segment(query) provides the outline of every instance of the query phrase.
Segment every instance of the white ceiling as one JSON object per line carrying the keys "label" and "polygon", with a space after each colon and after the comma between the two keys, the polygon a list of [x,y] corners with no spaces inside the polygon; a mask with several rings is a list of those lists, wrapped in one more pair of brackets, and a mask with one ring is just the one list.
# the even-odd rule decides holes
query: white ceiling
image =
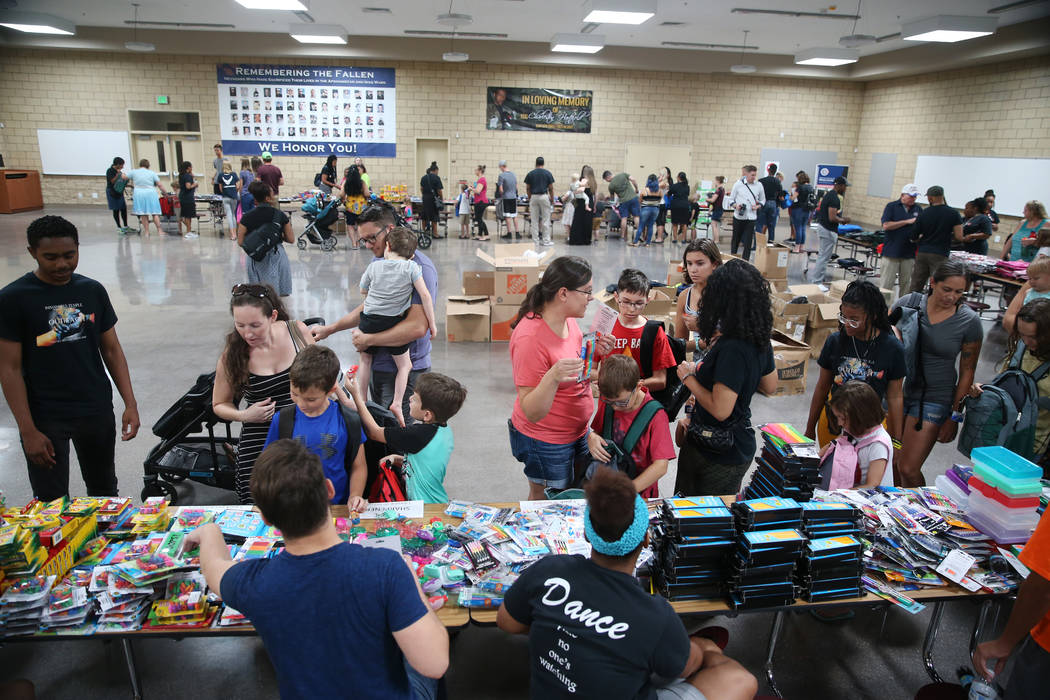
{"label": "white ceiling", "polygon": [[[748,45],[759,48],[746,54],[789,57],[778,62],[785,69],[766,71],[786,75],[792,54],[808,48],[837,46],[839,37],[856,32],[883,37],[899,32],[901,22],[941,14],[987,16],[987,10],[1011,0],[864,0],[857,25],[840,17],[857,13],[857,0],[831,5],[821,0],[659,0],[656,16],[640,26],[600,24],[593,32],[605,35],[607,48],[592,60],[594,65],[619,65],[601,56],[622,47],[645,51],[647,60],[664,55],[669,60],[682,55],[682,49],[693,55],[699,53],[685,47],[667,48],[665,41],[741,45],[744,29],[749,30]],[[554,33],[582,31],[585,0],[451,0],[389,0],[303,0],[317,24],[340,24],[350,33],[350,47],[320,50],[334,56],[357,46],[374,46],[376,39],[396,37],[409,59],[419,59],[410,42],[427,41],[404,33],[408,30],[450,30],[436,21],[437,14],[450,11],[473,15],[474,22],[458,29],[463,32],[504,33],[507,37],[492,40],[518,44],[510,53],[522,61],[520,45],[533,42],[534,63],[566,62],[591,63],[584,58],[551,56],[546,47]],[[229,53],[214,35],[201,36],[200,32],[226,32],[236,41],[238,34],[273,33],[287,38],[288,26],[303,21],[291,12],[247,10],[232,0],[139,0],[139,39],[157,43],[158,51],[186,53],[186,45],[167,47],[159,39],[176,32],[184,41],[196,33],[198,46],[211,46],[213,53]],[[95,39],[101,35],[121,42],[131,37],[132,4],[124,0],[0,0],[0,8],[50,13],[78,24],[78,37],[40,39],[0,28],[0,44],[74,47],[104,49]],[[1050,47],[1050,2],[1042,2],[995,15],[1001,28],[1017,25],[1015,32],[1040,28],[1041,43]],[[862,57],[913,49],[917,44],[892,38],[860,49]],[[790,17],[732,12],[735,7],[822,13],[825,17]],[[272,55],[304,55],[293,42],[274,41]],[[216,27],[160,25],[155,22],[221,25]],[[389,15],[364,12],[366,7],[389,8]],[[864,64],[863,60],[852,69],[837,71],[844,78]],[[740,51],[726,48],[722,53],[739,59]],[[488,50],[486,60],[498,60],[498,52]],[[772,62],[756,57],[760,70]],[[1032,51],[1034,43],[1029,39],[1024,50]],[[666,26],[663,22],[682,22],[681,26]],[[306,54],[324,55],[311,48]],[[470,39],[456,40],[469,46]]]}

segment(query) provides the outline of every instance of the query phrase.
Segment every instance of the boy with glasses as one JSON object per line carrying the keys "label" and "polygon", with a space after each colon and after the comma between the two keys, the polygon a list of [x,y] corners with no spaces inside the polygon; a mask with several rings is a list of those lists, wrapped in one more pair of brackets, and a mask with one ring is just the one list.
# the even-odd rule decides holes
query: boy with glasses
{"label": "boy with glasses", "polygon": [[[642,271],[628,268],[621,272],[615,296],[619,309],[618,318],[611,331],[614,341],[613,349],[608,355],[626,355],[632,357],[642,374],[642,386],[649,391],[659,391],[667,386],[668,370],[675,368],[677,364],[662,324],[656,321],[650,322],[642,313],[647,305],[651,282]],[[648,348],[647,352],[651,358],[651,368],[642,368],[642,347]]]}

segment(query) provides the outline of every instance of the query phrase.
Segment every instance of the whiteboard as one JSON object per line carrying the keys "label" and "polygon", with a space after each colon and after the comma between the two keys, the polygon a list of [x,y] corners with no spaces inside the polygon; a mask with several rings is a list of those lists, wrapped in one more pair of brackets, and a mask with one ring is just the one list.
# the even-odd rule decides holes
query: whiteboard
{"label": "whiteboard", "polygon": [[64,130],[38,129],[37,134],[43,174],[59,175],[103,176],[115,157],[122,157],[127,164],[131,162],[128,131]]}
{"label": "whiteboard", "polygon": [[967,201],[982,196],[986,190],[993,189],[996,193],[996,213],[1014,216],[1022,216],[1025,202],[1033,199],[1043,201],[1046,197],[1046,184],[1050,179],[1050,159],[970,157],[919,155],[917,159],[914,183],[919,187],[921,194],[918,201],[926,203],[925,190],[934,184],[944,187],[947,204],[960,210]]}

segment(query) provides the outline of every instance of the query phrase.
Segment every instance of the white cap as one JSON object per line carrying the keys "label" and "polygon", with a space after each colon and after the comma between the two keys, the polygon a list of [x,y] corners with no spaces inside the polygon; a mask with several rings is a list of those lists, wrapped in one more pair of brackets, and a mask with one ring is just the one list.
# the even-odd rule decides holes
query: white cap
{"label": "white cap", "polygon": [[907,195],[914,197],[920,195],[920,190],[917,185],[913,183],[909,183],[902,188],[901,193]]}

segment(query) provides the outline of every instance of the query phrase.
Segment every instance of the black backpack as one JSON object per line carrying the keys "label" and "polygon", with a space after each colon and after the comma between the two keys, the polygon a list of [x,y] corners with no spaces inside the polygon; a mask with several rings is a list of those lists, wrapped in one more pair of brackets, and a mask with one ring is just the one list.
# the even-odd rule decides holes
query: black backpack
{"label": "black backpack", "polygon": [[[347,442],[344,462],[344,466],[348,479],[351,478],[353,463],[361,443],[362,424],[358,414],[341,405],[340,408],[347,432]],[[296,406],[292,405],[281,409],[278,413],[278,439],[289,439],[293,437]]]}
{"label": "black backpack", "polygon": [[249,257],[258,262],[263,260],[270,252],[280,246],[282,241],[282,228],[280,222],[280,217],[282,213],[279,208],[274,208],[274,213],[271,221],[248,232],[245,236],[241,247]]}
{"label": "black backpack", "polygon": [[[664,331],[676,363],[675,367],[667,368],[667,379],[665,387],[660,390],[650,392],[653,398],[661,404],[671,421],[675,419],[688,397],[688,391],[682,397],[676,396],[676,389],[682,384],[676,372],[676,366],[686,359],[686,340],[671,336]],[[653,376],[653,350],[659,330],[664,329],[664,323],[656,320],[648,320],[643,330],[640,341],[639,356],[640,369],[643,377]]]}
{"label": "black backpack", "polygon": [[613,439],[614,411],[610,405],[606,404],[603,418],[602,437],[609,447],[617,446],[611,449],[607,448],[612,456],[609,466],[625,473],[629,478],[634,479],[638,474],[638,468],[631,455],[633,450],[655,416],[662,408],[658,401],[651,399],[642,405],[628,429],[621,443],[616,443]]}
{"label": "black backpack", "polygon": [[322,184],[322,173],[318,172],[315,176],[313,183],[315,188],[320,188]]}

